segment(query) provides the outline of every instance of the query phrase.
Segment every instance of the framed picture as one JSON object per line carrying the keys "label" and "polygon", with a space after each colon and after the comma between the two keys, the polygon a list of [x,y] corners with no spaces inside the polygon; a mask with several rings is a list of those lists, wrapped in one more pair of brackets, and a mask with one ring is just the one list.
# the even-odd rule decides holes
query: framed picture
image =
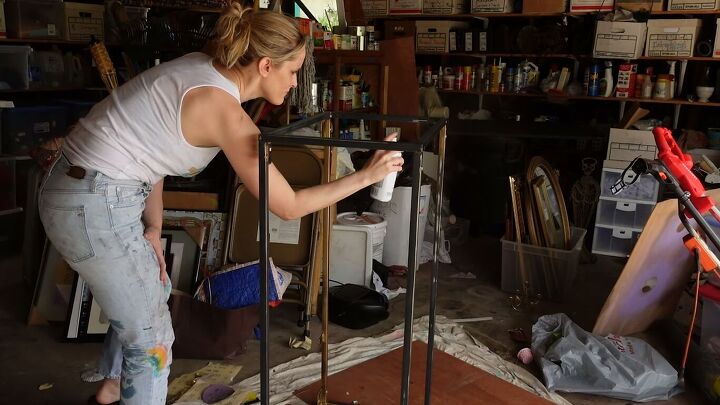
{"label": "framed picture", "polygon": [[[162,234],[166,241],[166,262],[168,271],[173,288],[193,295],[200,278],[201,246],[197,244],[196,240],[190,232],[198,231],[192,227],[170,225],[163,228]],[[169,252],[170,260],[167,259]]]}

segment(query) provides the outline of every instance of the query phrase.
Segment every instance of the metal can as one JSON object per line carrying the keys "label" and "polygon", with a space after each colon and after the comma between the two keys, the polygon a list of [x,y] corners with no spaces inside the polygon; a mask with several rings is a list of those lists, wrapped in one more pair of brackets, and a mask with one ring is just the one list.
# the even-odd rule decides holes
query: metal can
{"label": "metal can", "polygon": [[596,64],[590,67],[590,71],[588,85],[588,96],[596,97],[600,95],[600,71],[601,69],[599,65]]}

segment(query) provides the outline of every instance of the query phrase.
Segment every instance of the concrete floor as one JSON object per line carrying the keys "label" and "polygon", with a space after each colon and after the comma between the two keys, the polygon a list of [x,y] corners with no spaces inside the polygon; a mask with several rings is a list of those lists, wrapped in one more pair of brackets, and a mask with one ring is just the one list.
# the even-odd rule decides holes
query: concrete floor
{"label": "concrete floor", "polygon": [[[514,328],[522,328],[529,333],[533,322],[540,315],[563,311],[587,331],[593,328],[594,321],[623,266],[622,260],[599,256],[595,263],[584,263],[579,266],[573,291],[564,304],[543,303],[520,312],[513,310],[508,303],[508,295],[500,290],[501,250],[499,240],[492,238],[472,239],[452,251],[453,265],[441,265],[437,314],[450,318],[493,317],[492,321],[464,324],[468,331],[505,359],[516,362],[515,355],[521,346],[511,340],[507,331]],[[58,339],[62,332],[62,324],[28,328],[25,323],[30,293],[22,284],[17,259],[0,259],[0,404],[82,404],[96,389],[96,385],[80,381],[81,372],[93,366],[101,347],[98,343],[63,343]],[[296,314],[294,307],[287,305],[271,312],[271,364],[279,364],[304,355],[305,351],[287,348],[288,339],[302,332],[295,324]],[[403,320],[404,295],[392,301],[390,318],[365,330],[355,331],[330,324],[331,342],[338,342],[354,336],[370,336],[386,331]],[[423,265],[419,271],[415,313],[418,317],[428,313],[430,265]],[[235,362],[244,366],[236,379],[243,379],[259,371],[259,341],[250,341],[248,351]],[[601,404],[620,405],[628,402],[590,395],[562,394],[573,404]],[[668,348],[657,332],[640,334],[675,364],[680,348]],[[670,400],[657,403],[697,405],[707,401],[689,384],[688,391]],[[207,361],[176,359],[172,366],[171,377],[201,368]],[[449,276],[461,271],[476,274],[478,279],[454,279]],[[319,323],[315,318],[312,327],[314,346],[313,350],[317,350]],[[40,391],[37,387],[46,383],[52,384],[52,388]],[[529,368],[540,377],[539,369],[533,364]]]}

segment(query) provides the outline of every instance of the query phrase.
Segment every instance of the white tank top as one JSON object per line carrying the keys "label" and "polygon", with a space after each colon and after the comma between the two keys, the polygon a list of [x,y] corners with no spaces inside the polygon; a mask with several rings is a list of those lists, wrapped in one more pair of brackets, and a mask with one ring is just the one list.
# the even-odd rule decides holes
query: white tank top
{"label": "white tank top", "polygon": [[192,89],[205,86],[217,87],[227,92],[240,102],[239,90],[234,83],[220,74],[212,65],[212,58],[202,53],[191,53],[147,70],[111,92],[109,96],[93,107],[87,116],[80,120],[72,132],[67,136],[63,150],[69,161],[74,165],[97,170],[112,178],[138,180],[154,184],[166,175],[191,177],[203,170],[219,151],[219,147],[196,147],[189,144],[182,133],[180,111],[184,96]]}

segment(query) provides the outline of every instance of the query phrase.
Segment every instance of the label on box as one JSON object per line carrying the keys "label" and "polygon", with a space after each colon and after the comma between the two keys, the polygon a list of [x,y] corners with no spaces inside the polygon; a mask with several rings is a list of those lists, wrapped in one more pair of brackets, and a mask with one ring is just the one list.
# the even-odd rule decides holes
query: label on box
{"label": "label on box", "polygon": [[364,15],[366,18],[382,16],[386,16],[388,13],[388,0],[361,0],[361,3]]}
{"label": "label on box", "polygon": [[692,47],[694,36],[693,34],[668,34],[663,33],[659,34],[650,34],[648,39],[647,54],[649,56],[692,56]]}
{"label": "label on box", "polygon": [[457,46],[457,32],[455,31],[450,31],[448,36],[449,40],[449,52],[456,52],[458,51]]}
{"label": "label on box", "polygon": [[573,12],[591,12],[608,11],[612,11],[614,7],[614,0],[571,0],[570,11]]}
{"label": "label on box", "polygon": [[55,24],[47,24],[47,35],[50,36],[56,36],[56,28]]}
{"label": "label on box", "polygon": [[714,47],[713,57],[718,58],[720,58],[720,17],[717,21],[716,26],[716,34],[715,38]]}
{"label": "label on box", "polygon": [[635,96],[636,77],[638,65],[626,63],[619,66],[618,76],[618,80],[616,88],[616,97],[625,98],[631,98]]}
{"label": "label on box", "polygon": [[634,58],[637,48],[638,41],[639,39],[637,35],[631,34],[598,33],[596,37],[595,45],[596,51],[595,56],[623,58]]}
{"label": "label on box", "polygon": [[645,44],[645,40],[647,29],[646,23],[619,22],[598,21],[595,38],[593,52],[593,56],[597,58],[635,59],[640,57]]}
{"label": "label on box", "polygon": [[464,10],[464,0],[423,0],[423,13],[425,14],[446,15],[462,13]]}
{"label": "label on box", "polygon": [[448,35],[444,33],[417,33],[417,38],[416,49],[429,52],[445,52],[448,44]]}
{"label": "label on box", "polygon": [[33,125],[33,133],[36,134],[46,134],[50,132],[50,130],[51,126],[49,121],[46,121],[42,122],[34,122]]}
{"label": "label on box", "polygon": [[647,10],[650,11],[661,11],[663,8],[663,0],[615,0],[615,6],[628,10],[633,11]]}
{"label": "label on box", "polygon": [[648,38],[646,48],[646,56],[692,56],[695,48],[695,42],[699,33],[700,27],[700,20],[696,19],[675,19],[671,20],[648,20]]}
{"label": "label on box", "polygon": [[471,13],[508,13],[513,11],[513,0],[472,0],[471,7]]}
{"label": "label on box", "polygon": [[392,0],[388,2],[388,14],[420,14],[422,10],[422,0]]}
{"label": "label on box", "polygon": [[668,10],[718,10],[718,0],[669,0]]}

